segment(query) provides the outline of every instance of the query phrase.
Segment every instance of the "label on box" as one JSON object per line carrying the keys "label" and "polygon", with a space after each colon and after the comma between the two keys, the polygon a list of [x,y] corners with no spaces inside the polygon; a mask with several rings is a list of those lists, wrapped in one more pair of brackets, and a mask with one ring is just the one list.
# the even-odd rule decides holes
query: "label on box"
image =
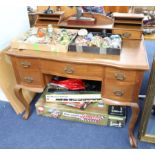
{"label": "label on box", "polygon": [[39,44],[35,43],[33,45],[33,49],[35,50],[39,50]]}
{"label": "label on box", "polygon": [[67,112],[63,112],[63,114],[62,112],[63,116],[72,118],[76,118],[82,121],[95,122],[97,123],[98,121],[98,123],[106,117],[102,116],[94,116],[96,115],[92,116],[94,115],[83,114],[79,114]]}
{"label": "label on box", "polygon": [[64,102],[70,101],[75,102],[84,100],[83,101],[97,100],[101,100],[101,94],[84,94],[80,95],[82,94],[77,95],[73,94],[47,94],[46,97],[46,102],[55,102],[57,101],[62,102],[66,101]]}

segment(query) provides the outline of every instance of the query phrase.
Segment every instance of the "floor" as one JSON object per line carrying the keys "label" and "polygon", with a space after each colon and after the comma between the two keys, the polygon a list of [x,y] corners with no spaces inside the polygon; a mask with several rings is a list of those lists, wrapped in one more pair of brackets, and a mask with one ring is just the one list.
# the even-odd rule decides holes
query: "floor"
{"label": "floor", "polygon": [[[129,108],[128,113],[127,122],[124,128],[120,128],[104,126],[92,125],[81,123],[50,118],[39,116],[36,113],[34,106],[38,97],[36,97],[33,101],[31,105],[31,117],[27,121],[23,121],[21,116],[17,116],[9,104],[5,102],[1,102],[0,105],[0,149],[28,149],[26,148],[33,149],[130,149],[127,131],[128,129],[128,124],[130,115],[131,113]],[[155,149],[155,144],[151,144],[143,142],[138,140],[138,149]],[[136,138],[137,136],[139,124],[139,120],[136,129]],[[143,100],[141,100],[141,105],[143,104]]]}

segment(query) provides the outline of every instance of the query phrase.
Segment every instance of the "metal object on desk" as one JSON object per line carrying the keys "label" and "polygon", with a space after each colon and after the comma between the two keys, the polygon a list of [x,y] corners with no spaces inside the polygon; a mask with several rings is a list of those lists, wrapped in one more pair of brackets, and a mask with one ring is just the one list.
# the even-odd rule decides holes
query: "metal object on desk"
{"label": "metal object on desk", "polygon": [[78,6],[77,5],[76,9],[77,12],[76,17],[78,20],[82,15],[83,11],[82,7]]}
{"label": "metal object on desk", "polygon": [[50,5],[44,12],[46,14],[52,14],[54,12],[52,11],[54,10],[50,9]]}

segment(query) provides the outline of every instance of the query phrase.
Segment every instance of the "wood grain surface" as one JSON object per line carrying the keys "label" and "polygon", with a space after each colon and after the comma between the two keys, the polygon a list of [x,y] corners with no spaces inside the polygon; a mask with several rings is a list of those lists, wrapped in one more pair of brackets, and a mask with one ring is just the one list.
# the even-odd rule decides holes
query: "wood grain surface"
{"label": "wood grain surface", "polygon": [[[5,94],[5,95],[9,101],[9,102],[13,108],[16,113],[19,114],[23,112],[24,111],[24,107],[22,103],[17,99],[14,93],[14,86],[16,85],[16,81],[13,68],[12,67],[11,61],[9,57],[4,53],[6,52],[1,52],[0,55],[0,86]],[[23,90],[23,92],[24,96],[28,103],[30,103],[30,102],[33,98],[35,94],[36,93],[29,92],[31,91]]]}

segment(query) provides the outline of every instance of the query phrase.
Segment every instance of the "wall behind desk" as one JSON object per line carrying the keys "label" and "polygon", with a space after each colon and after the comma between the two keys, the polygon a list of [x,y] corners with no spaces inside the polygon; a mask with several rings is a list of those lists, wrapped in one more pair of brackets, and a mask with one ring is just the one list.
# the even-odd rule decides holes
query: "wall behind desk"
{"label": "wall behind desk", "polygon": [[7,6],[0,5],[0,22],[1,20],[0,29],[0,51],[7,47],[10,43],[12,39],[24,32],[28,30],[30,28],[29,21],[28,17],[27,10],[26,6],[17,6],[19,5],[15,6],[17,7],[9,5]]}

